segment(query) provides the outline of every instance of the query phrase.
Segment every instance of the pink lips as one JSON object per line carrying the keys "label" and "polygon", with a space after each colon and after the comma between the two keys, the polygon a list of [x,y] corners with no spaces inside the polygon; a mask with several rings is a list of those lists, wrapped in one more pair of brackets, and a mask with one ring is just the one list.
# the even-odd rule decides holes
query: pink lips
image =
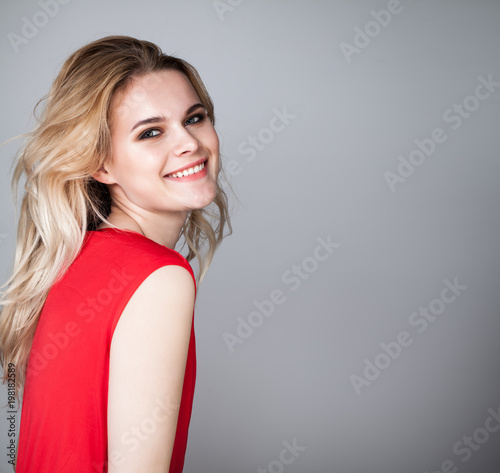
{"label": "pink lips", "polygon": [[[199,179],[205,177],[207,174],[207,164],[208,158],[203,158],[199,160],[182,167],[175,171],[164,176],[164,178],[173,181],[183,182],[187,182]],[[194,167],[203,163],[205,163],[204,168],[196,173],[185,176],[179,177],[172,177],[172,175]]]}
{"label": "pink lips", "polygon": [[208,160],[207,158],[201,158],[201,159],[182,167],[172,172],[168,173],[165,177],[168,177],[179,172],[183,172],[183,171],[192,167],[194,167],[197,165],[199,165]]}

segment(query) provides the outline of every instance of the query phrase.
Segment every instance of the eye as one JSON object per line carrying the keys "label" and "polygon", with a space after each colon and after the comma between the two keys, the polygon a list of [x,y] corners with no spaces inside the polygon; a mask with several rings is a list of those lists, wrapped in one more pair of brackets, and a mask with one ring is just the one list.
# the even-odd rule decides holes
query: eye
{"label": "eye", "polygon": [[203,121],[206,117],[208,115],[200,113],[189,118],[186,122],[187,125],[199,123]]}
{"label": "eye", "polygon": [[147,139],[152,138],[159,135],[160,134],[160,130],[156,129],[148,129],[139,136],[139,140]]}

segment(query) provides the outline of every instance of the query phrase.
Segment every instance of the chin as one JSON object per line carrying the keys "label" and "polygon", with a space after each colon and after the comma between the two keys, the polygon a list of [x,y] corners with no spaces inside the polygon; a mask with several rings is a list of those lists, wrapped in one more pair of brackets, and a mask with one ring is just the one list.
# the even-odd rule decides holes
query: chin
{"label": "chin", "polygon": [[190,206],[192,210],[201,209],[209,205],[214,201],[216,194],[216,188],[197,193],[192,195],[191,204]]}

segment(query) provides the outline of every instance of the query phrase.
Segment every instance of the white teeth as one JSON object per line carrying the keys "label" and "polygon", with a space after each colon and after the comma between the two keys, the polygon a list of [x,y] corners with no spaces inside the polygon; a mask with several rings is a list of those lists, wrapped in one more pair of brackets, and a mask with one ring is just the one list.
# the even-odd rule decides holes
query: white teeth
{"label": "white teeth", "polygon": [[183,171],[168,175],[166,176],[168,177],[172,177],[176,178],[183,177],[190,175],[195,174],[204,169],[205,164],[204,162],[199,165],[197,165],[191,168],[187,169]]}

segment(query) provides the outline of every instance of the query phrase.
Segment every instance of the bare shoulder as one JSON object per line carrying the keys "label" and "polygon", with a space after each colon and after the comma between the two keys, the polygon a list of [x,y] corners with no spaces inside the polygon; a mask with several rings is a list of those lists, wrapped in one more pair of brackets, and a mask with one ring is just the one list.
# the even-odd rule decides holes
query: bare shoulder
{"label": "bare shoulder", "polygon": [[[110,356],[108,415],[109,472],[161,472],[168,471],[175,436],[191,330],[194,305],[195,286],[191,273],[182,266],[172,265],[159,268],[148,276],[134,293],[121,315],[113,335]],[[148,420],[148,432],[136,431],[146,420]],[[155,422],[154,429],[149,426],[149,422]]]}
{"label": "bare shoulder", "polygon": [[166,327],[180,318],[191,318],[192,312],[194,306],[195,286],[191,275],[187,269],[181,266],[170,265],[159,268],[148,276],[136,290],[127,304],[119,320],[113,336],[113,343],[127,328],[133,326],[135,331],[142,327],[137,333],[137,335],[144,332],[154,331],[157,323]]}
{"label": "bare shoulder", "polygon": [[160,268],[153,272],[143,281],[134,294],[133,298],[147,302],[144,299],[150,300],[148,296],[155,294],[154,300],[162,300],[173,297],[179,302],[183,299],[188,301],[194,298],[195,290],[195,285],[190,272],[182,266],[178,265],[168,265]]}

